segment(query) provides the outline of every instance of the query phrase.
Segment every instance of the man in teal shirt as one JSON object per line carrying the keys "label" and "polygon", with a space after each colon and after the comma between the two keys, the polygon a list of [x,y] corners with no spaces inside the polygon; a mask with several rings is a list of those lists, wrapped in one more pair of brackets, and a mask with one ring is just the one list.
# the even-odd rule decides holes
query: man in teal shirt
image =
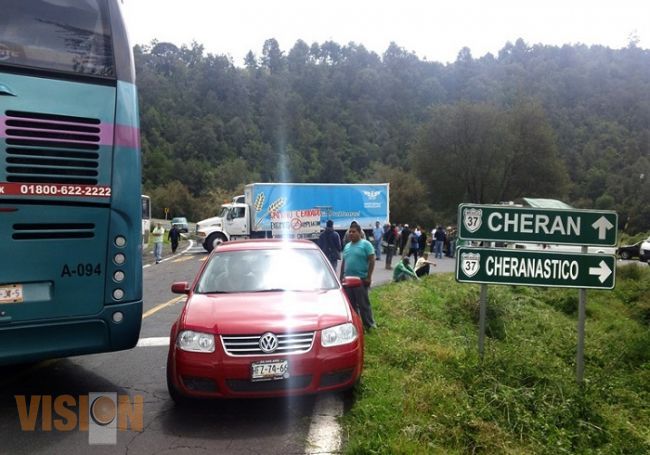
{"label": "man in teal shirt", "polygon": [[368,241],[361,238],[361,227],[354,222],[350,227],[348,231],[350,241],[345,246],[343,252],[343,258],[340,275],[341,280],[347,276],[355,276],[361,278],[364,284],[362,287],[346,289],[346,292],[353,306],[362,319],[365,329],[376,328],[368,295],[368,289],[371,284],[375,263],[375,253],[373,245]]}

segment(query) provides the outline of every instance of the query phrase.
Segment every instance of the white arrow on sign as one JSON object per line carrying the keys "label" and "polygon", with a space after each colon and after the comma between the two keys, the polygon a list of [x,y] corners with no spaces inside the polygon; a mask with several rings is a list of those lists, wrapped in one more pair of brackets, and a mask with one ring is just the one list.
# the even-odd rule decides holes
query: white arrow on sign
{"label": "white arrow on sign", "polygon": [[599,276],[599,282],[604,283],[607,278],[612,274],[612,271],[605,262],[601,260],[598,267],[589,267],[589,275],[594,275]]}
{"label": "white arrow on sign", "polygon": [[606,217],[602,216],[592,224],[592,227],[598,231],[598,237],[600,240],[605,239],[606,235],[606,231],[614,227],[609,221]]}

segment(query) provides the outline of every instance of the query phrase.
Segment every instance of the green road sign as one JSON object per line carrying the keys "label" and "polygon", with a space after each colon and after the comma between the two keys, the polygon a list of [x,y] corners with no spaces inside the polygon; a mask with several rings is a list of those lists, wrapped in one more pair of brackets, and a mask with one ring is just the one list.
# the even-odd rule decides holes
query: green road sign
{"label": "green road sign", "polygon": [[492,205],[460,204],[458,214],[459,239],[468,240],[543,243],[548,244],[564,244],[592,246],[616,246],[617,239],[618,216],[616,212],[569,209],[546,209]]}
{"label": "green road sign", "polygon": [[460,282],[560,287],[603,289],[612,289],[615,285],[615,274],[616,264],[614,256],[602,254],[594,254],[522,251],[511,249],[501,249],[461,247],[458,251],[456,263],[456,280]]}

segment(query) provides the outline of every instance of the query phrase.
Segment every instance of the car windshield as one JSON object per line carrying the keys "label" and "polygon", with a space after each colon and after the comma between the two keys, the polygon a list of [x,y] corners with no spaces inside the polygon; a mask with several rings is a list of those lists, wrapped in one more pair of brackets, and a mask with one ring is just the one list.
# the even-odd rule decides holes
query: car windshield
{"label": "car windshield", "polygon": [[291,249],[278,248],[279,249],[233,251],[214,254],[207,265],[202,274],[196,288],[196,293],[227,293],[250,292],[296,291],[315,291],[336,289],[339,285],[321,253],[317,250]]}
{"label": "car windshield", "polygon": [[187,224],[187,222],[186,218],[180,217],[176,218],[173,218],[172,220],[172,224]]}

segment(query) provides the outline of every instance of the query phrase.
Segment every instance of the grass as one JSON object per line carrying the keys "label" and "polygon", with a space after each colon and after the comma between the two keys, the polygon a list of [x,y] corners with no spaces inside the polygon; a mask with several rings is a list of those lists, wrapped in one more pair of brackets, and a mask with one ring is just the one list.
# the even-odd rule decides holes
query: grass
{"label": "grass", "polygon": [[451,275],[437,274],[419,282],[398,283],[378,288],[372,292],[373,309],[380,328],[367,336],[364,374],[351,408],[342,419],[347,438],[345,453],[359,454],[564,453],[650,453],[650,268],[631,265],[618,269],[616,289],[612,291],[588,291],[585,354],[585,381],[583,385],[576,384],[577,290],[502,286],[488,286],[488,318],[484,361],[478,358],[478,285],[456,283]]}

